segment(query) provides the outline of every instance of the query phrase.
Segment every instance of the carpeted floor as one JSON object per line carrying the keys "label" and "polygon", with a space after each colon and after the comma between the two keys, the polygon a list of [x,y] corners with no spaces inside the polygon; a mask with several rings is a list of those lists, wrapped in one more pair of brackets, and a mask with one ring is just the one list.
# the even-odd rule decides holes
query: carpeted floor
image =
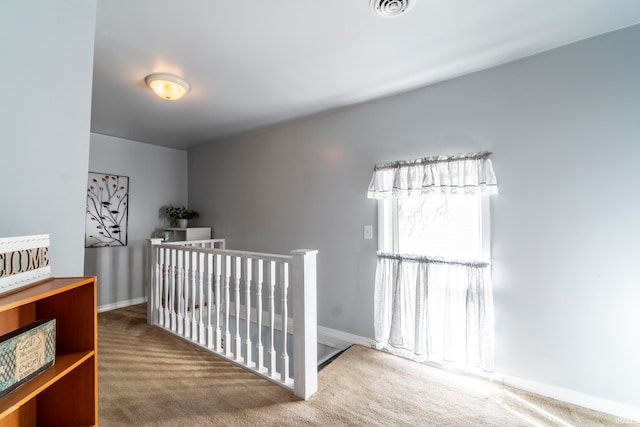
{"label": "carpeted floor", "polygon": [[486,381],[444,371],[360,346],[353,346],[319,373],[319,390],[308,402],[300,401],[289,392],[270,382],[255,376],[209,353],[146,323],[146,305],[140,305],[99,314],[99,419],[102,426],[446,426],[613,426],[621,423],[614,417],[490,383]]}

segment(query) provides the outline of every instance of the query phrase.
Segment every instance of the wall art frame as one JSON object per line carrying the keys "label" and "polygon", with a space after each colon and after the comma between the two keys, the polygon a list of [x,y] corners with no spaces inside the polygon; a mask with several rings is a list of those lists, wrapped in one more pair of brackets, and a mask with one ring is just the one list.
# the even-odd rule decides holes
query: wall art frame
{"label": "wall art frame", "polygon": [[127,245],[128,237],[129,180],[129,176],[94,172],[89,172],[88,177],[86,207],[85,240],[85,248],[114,247]]}

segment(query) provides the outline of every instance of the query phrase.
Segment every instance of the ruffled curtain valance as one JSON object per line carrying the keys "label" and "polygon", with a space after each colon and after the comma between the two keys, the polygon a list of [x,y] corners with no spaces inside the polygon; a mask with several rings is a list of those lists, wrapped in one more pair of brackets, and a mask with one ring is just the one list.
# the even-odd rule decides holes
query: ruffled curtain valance
{"label": "ruffled curtain valance", "polygon": [[391,197],[419,196],[435,192],[448,193],[479,194],[477,193],[497,194],[497,183],[490,158],[491,152],[481,152],[462,155],[429,157],[410,161],[400,161],[377,164],[368,188],[368,197],[374,199],[383,199]]}

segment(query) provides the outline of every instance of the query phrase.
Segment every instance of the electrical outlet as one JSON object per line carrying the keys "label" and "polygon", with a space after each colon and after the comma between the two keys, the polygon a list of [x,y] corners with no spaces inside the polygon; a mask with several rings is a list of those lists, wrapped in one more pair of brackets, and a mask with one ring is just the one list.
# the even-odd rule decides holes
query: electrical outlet
{"label": "electrical outlet", "polygon": [[372,225],[365,225],[363,235],[364,235],[364,239],[373,239],[373,230]]}

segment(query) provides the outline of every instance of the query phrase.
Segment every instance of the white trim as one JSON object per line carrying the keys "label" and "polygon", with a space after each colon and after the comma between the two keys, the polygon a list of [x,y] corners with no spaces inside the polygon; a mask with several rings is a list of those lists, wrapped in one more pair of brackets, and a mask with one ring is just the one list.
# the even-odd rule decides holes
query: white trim
{"label": "white trim", "polygon": [[147,302],[147,296],[138,298],[120,301],[113,303],[102,305],[98,307],[98,313],[109,311],[120,308],[122,308],[134,305],[142,304]]}
{"label": "white trim", "polygon": [[[626,425],[640,423],[640,408],[583,393],[573,390],[533,381],[499,372],[476,371],[472,372],[461,370],[455,367],[427,361],[416,361],[418,362],[444,371],[456,373],[461,375],[483,379],[495,383],[511,387],[567,403],[615,416],[617,424]],[[386,348],[377,347],[372,344],[372,348],[410,360],[412,359],[404,355],[395,353]]]}
{"label": "white trim", "polygon": [[481,259],[487,260],[491,260],[491,230],[490,195],[484,193],[479,196],[480,230],[480,249]]}
{"label": "white trim", "polygon": [[336,348],[340,348],[345,344],[358,344],[367,347],[373,347],[373,342],[371,339],[345,332],[318,325],[317,329],[318,335],[318,343],[330,346]]}
{"label": "white trim", "polygon": [[572,404],[578,405],[586,408],[610,414],[621,418],[619,424],[629,424],[635,421],[640,421],[640,407],[635,407],[571,390],[551,385],[528,380],[510,375],[496,373],[496,377],[502,376],[502,384],[541,395]]}
{"label": "white trim", "polygon": [[397,198],[378,199],[378,250],[384,252],[396,252],[398,247],[398,237],[396,232],[397,228]]}

